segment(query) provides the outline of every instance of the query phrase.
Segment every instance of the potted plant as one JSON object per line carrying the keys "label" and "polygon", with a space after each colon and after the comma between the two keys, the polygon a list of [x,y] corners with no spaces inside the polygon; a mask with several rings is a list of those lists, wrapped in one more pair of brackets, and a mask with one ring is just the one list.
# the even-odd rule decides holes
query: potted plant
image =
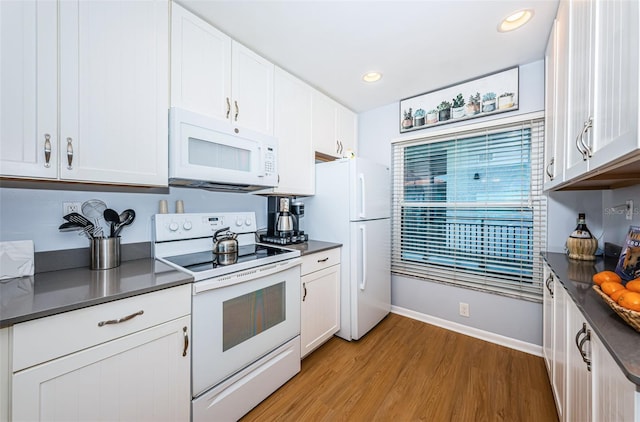
{"label": "potted plant", "polygon": [[414,125],[415,127],[424,125],[425,123],[425,114],[426,116],[425,110],[421,109],[417,109],[414,115]]}
{"label": "potted plant", "polygon": [[438,120],[441,122],[450,119],[451,105],[451,103],[447,101],[442,101],[438,107]]}
{"label": "potted plant", "polygon": [[467,116],[471,116],[476,114],[480,112],[480,94],[478,91],[475,95],[471,94],[469,98],[467,103],[466,110],[466,114]]}
{"label": "potted plant", "polygon": [[490,93],[485,93],[482,97],[483,102],[482,103],[482,111],[486,113],[487,112],[491,112],[495,110],[496,108],[496,94],[493,92],[488,92]]}
{"label": "potted plant", "polygon": [[409,108],[409,111],[404,110],[403,113],[404,119],[403,117],[402,125],[402,129],[408,129],[412,127],[413,126],[412,109],[413,108]]}
{"label": "potted plant", "polygon": [[462,93],[460,93],[452,100],[453,102],[451,111],[452,117],[453,119],[460,118],[464,116],[464,109],[465,101],[462,95]]}
{"label": "potted plant", "polygon": [[437,123],[438,121],[438,111],[437,109],[433,109],[427,112],[426,120],[426,123],[429,124]]}
{"label": "potted plant", "polygon": [[498,97],[498,109],[504,109],[512,107],[514,104],[514,93],[509,92],[505,92]]}

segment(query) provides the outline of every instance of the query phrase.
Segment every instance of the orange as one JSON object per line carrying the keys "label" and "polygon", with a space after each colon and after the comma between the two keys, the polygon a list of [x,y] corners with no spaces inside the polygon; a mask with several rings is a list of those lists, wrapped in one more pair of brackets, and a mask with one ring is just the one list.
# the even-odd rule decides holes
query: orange
{"label": "orange", "polygon": [[625,289],[635,292],[639,292],[640,294],[640,279],[635,279],[628,282],[627,283],[625,287],[627,288]]}
{"label": "orange", "polygon": [[626,292],[619,297],[617,303],[622,307],[636,311],[640,311],[640,293],[631,291]]}
{"label": "orange", "polygon": [[610,282],[603,282],[600,286],[603,292],[610,296],[611,296],[611,294],[619,290],[624,289],[624,287],[621,283],[614,282],[608,281]]}
{"label": "orange", "polygon": [[612,300],[617,302],[617,301],[621,294],[622,294],[629,291],[629,290],[623,288],[612,293],[610,296]]}
{"label": "orange", "polygon": [[613,271],[601,271],[601,272],[594,274],[592,278],[594,283],[601,286],[603,282],[614,282],[621,283],[622,281],[621,277]]}

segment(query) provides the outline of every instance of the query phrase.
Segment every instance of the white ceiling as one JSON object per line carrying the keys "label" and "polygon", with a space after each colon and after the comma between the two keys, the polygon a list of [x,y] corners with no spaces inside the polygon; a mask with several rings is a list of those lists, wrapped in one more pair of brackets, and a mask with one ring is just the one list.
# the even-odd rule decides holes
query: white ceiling
{"label": "white ceiling", "polygon": [[[356,112],[362,112],[412,96],[477,77],[515,65],[520,65],[543,59],[547,40],[557,8],[558,0],[433,0],[411,1],[312,1],[178,0],[179,3],[233,38]],[[523,8],[532,8],[535,12],[533,19],[524,27],[508,33],[498,33],[497,26],[504,17]],[[383,72],[383,77],[378,83],[366,84],[361,79],[363,74],[373,70]]]}

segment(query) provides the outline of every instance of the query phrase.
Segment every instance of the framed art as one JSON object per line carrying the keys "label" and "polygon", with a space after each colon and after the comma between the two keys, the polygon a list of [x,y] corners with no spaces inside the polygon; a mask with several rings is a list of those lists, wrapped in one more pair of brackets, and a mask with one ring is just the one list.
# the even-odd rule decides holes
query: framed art
{"label": "framed art", "polygon": [[400,133],[407,132],[476,118],[494,114],[518,110],[519,86],[519,66],[511,68],[426,93],[400,100]]}

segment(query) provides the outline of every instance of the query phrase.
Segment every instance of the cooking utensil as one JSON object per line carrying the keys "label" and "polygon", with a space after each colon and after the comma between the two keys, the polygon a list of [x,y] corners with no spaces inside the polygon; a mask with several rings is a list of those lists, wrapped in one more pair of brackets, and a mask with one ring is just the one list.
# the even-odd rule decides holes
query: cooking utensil
{"label": "cooking utensil", "polygon": [[110,223],[110,237],[115,237],[115,234],[116,226],[120,224],[120,219],[119,215],[115,210],[108,208],[107,208],[103,211],[103,215],[106,222]]}
{"label": "cooking utensil", "polygon": [[92,220],[95,227],[95,234],[102,236],[102,227],[100,221],[103,217],[104,210],[108,207],[102,200],[96,199],[92,199],[84,202],[81,207],[82,213],[84,216]]}
{"label": "cooking utensil", "polygon": [[115,236],[117,237],[124,226],[130,225],[134,220],[136,215],[134,210],[132,209],[125,209],[119,216],[119,224],[116,225],[114,235]]}
{"label": "cooking utensil", "polygon": [[213,251],[219,264],[224,265],[235,263],[237,261],[238,253],[238,247],[237,234],[230,231],[228,226],[215,232],[213,236]]}

